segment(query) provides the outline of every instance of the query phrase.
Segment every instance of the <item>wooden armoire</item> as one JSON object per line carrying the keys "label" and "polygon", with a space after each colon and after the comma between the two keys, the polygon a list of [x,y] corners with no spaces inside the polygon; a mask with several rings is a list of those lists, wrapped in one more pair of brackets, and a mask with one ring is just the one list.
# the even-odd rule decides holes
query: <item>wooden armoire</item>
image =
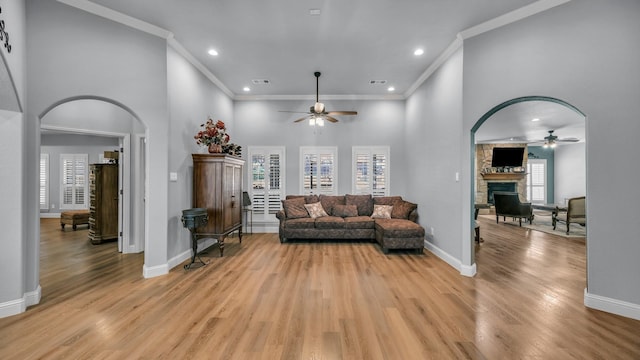
{"label": "wooden armoire", "polygon": [[90,164],[89,181],[90,208],[89,227],[89,240],[94,244],[99,244],[104,241],[109,240],[118,239],[119,205],[118,176],[118,164]]}
{"label": "wooden armoire", "polygon": [[218,240],[221,257],[223,254],[225,237],[234,231],[238,231],[240,243],[242,238],[242,177],[244,162],[241,158],[225,154],[192,154],[193,160],[193,208],[207,208],[208,222],[206,227],[198,228],[197,233],[199,237],[209,236],[214,237]]}

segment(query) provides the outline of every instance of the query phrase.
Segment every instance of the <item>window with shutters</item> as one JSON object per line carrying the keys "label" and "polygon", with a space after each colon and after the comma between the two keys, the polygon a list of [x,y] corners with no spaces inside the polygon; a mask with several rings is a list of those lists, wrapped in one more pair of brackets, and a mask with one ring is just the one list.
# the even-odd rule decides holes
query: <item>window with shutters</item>
{"label": "window with shutters", "polygon": [[248,192],[252,202],[251,204],[253,212],[254,221],[276,221],[275,215],[281,208],[281,200],[284,199],[284,182],[285,176],[284,169],[285,159],[284,161],[285,146],[275,146],[273,147],[248,147],[250,165],[249,180],[250,188]]}
{"label": "window with shutters", "polygon": [[49,208],[49,154],[42,153],[40,157],[40,167],[39,171],[40,175],[39,188],[39,197],[40,209],[45,210]]}
{"label": "window with shutters", "polygon": [[84,209],[88,208],[87,204],[88,188],[88,154],[61,154],[60,159],[61,187],[60,192],[61,196],[60,203],[60,209]]}
{"label": "window with shutters", "polygon": [[353,171],[352,178],[352,194],[371,194],[374,196],[389,196],[389,190],[390,148],[387,146],[367,147],[357,146],[352,148],[352,167]]}
{"label": "window with shutters", "polygon": [[300,155],[301,165],[300,163],[301,175],[300,192],[305,195],[314,194],[337,195],[338,182],[337,171],[338,166],[337,161],[337,147],[300,147]]}
{"label": "window with shutters", "polygon": [[547,173],[546,169],[547,165],[546,159],[529,159],[527,163],[527,198],[530,203],[546,203],[546,179]]}

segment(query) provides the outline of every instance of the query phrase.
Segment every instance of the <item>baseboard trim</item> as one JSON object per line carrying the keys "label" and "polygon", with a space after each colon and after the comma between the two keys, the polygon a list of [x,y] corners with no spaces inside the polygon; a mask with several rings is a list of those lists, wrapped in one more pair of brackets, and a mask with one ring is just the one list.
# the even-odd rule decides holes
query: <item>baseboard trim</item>
{"label": "baseboard trim", "polygon": [[40,213],[40,218],[60,218],[60,213]]}
{"label": "baseboard trim", "polygon": [[41,296],[41,288],[39,284],[35,291],[25,293],[21,299],[17,299],[8,301],[0,304],[0,318],[3,318],[19,314],[25,312],[27,307],[38,304],[40,300]]}
{"label": "baseboard trim", "polygon": [[168,263],[164,264],[150,267],[145,264],[144,266],[143,264],[143,277],[146,278],[152,278],[168,274],[170,268]]}
{"label": "baseboard trim", "polygon": [[425,248],[439,258],[460,272],[464,276],[471,277],[475,276],[477,269],[475,263],[471,265],[465,265],[459,260],[425,239],[424,243]]}
{"label": "baseboard trim", "polygon": [[640,305],[619,300],[602,296],[589,293],[585,287],[584,294],[584,304],[586,307],[622,316],[638,320],[640,320]]}

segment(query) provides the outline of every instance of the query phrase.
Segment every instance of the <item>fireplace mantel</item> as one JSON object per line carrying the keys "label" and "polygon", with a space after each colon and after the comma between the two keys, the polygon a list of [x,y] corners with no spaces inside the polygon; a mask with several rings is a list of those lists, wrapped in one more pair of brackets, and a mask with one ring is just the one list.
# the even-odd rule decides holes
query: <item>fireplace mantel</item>
{"label": "fireplace mantel", "polygon": [[526,174],[527,173],[488,173],[484,174],[484,172],[482,175],[483,179],[488,180],[519,180],[525,178]]}

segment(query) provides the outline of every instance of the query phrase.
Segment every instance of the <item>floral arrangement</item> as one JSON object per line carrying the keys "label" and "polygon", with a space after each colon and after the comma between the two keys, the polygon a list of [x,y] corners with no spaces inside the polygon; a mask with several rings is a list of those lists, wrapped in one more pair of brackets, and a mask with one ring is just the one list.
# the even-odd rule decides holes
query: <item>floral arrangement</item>
{"label": "floral arrangement", "polygon": [[194,137],[196,144],[208,147],[208,151],[211,153],[226,153],[232,155],[241,156],[241,146],[231,143],[229,143],[230,137],[226,130],[225,122],[219,120],[216,122],[209,118],[206,123],[200,125],[201,129]]}
{"label": "floral arrangement", "polygon": [[210,117],[205,124],[201,124],[200,127],[204,128],[198,132],[194,137],[198,145],[208,146],[212,144],[220,145],[224,145],[228,143],[231,137],[226,133],[226,127],[224,123],[220,120],[214,123]]}

